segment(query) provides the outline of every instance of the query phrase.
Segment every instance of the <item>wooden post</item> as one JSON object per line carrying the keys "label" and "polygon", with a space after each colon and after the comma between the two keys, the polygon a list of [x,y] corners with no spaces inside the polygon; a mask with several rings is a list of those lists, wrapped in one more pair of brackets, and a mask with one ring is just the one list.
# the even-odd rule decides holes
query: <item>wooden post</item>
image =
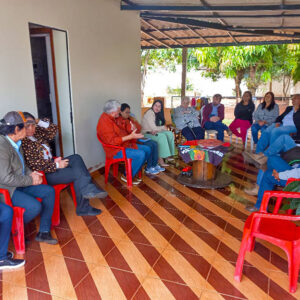
{"label": "wooden post", "polygon": [[184,97],[186,92],[186,79],[187,63],[187,49],[188,48],[184,47],[182,49],[182,74],[181,91],[181,97]]}
{"label": "wooden post", "polygon": [[197,161],[193,161],[192,171],[193,173],[193,180],[196,181],[205,181],[215,179],[216,173],[216,168],[213,164],[206,162],[203,160],[199,160]]}

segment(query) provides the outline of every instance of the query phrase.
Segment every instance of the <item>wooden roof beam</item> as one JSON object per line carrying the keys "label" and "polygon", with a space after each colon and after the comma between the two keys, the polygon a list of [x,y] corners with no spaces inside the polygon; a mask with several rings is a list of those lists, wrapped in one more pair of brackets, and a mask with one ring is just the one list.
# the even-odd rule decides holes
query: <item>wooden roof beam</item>
{"label": "wooden roof beam", "polygon": [[189,26],[187,25],[185,25],[187,28],[199,37],[206,43],[210,46],[212,45],[204,38],[204,37]]}
{"label": "wooden roof beam", "polygon": [[142,22],[143,22],[160,33],[164,36],[176,43],[182,46],[184,46],[183,44],[179,42],[174,39],[169,35],[163,32],[158,28],[142,18],[141,17]]}
{"label": "wooden roof beam", "polygon": [[156,48],[157,48],[159,47],[152,42],[147,40],[146,40],[142,38],[141,37],[141,41],[143,41],[155,47]]}
{"label": "wooden roof beam", "polygon": [[300,10],[300,4],[268,5],[226,5],[228,6],[214,5],[209,6],[201,5],[202,6],[196,5],[141,5],[137,4],[127,5],[121,5],[121,10],[125,10],[148,11],[204,11],[208,12],[219,11],[280,11],[287,10],[291,11],[296,10]]}
{"label": "wooden roof beam", "polygon": [[149,33],[148,33],[141,29],[141,32],[147,36],[163,45],[168,48],[171,48],[170,45],[167,44],[161,41],[153,35]]}

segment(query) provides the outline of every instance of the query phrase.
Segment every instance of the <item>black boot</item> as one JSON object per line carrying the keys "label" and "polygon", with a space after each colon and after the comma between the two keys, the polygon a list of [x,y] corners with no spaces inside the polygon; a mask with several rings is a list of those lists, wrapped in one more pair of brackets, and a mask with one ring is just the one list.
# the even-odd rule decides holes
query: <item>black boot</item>
{"label": "black boot", "polygon": [[39,232],[36,236],[35,240],[39,242],[42,242],[54,245],[58,243],[58,241],[52,237],[50,232]]}
{"label": "black boot", "polygon": [[90,183],[92,184],[88,184],[84,191],[83,198],[87,199],[98,198],[104,198],[108,195],[106,191],[104,191],[101,189],[97,187],[94,184]]}
{"label": "black boot", "polygon": [[81,203],[77,204],[76,210],[76,214],[79,216],[93,216],[101,214],[102,211],[99,209],[93,207],[89,205],[89,201],[86,199],[82,199]]}

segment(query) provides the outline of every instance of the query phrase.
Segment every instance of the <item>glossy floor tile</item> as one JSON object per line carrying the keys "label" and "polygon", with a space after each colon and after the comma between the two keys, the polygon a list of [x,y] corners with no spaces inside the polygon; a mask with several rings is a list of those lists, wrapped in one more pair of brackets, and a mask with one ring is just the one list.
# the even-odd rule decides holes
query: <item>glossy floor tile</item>
{"label": "glossy floor tile", "polygon": [[[230,168],[233,182],[230,187],[217,190],[204,190],[186,187],[178,183],[176,179],[184,163],[178,160],[164,172],[156,176],[144,176],[143,182],[130,190],[117,178],[110,176],[108,185],[104,184],[103,169],[93,173],[93,181],[108,192],[106,199],[94,199],[90,201],[94,206],[102,209],[103,213],[96,217],[76,217],[72,200],[67,190],[61,194],[61,221],[59,226],[53,229],[53,233],[59,241],[59,245],[53,246],[40,244],[34,241],[38,220],[27,225],[26,234],[30,241],[26,246],[26,265],[18,271],[12,272],[4,271],[0,273],[0,294],[3,299],[148,299],[199,299],[203,300],[226,299],[300,299],[300,287],[294,295],[288,292],[287,260],[283,252],[270,244],[258,240],[255,249],[252,253],[247,253],[241,283],[234,281],[233,275],[245,221],[249,213],[244,209],[245,203],[254,202],[256,197],[246,195],[242,190],[256,181],[257,168],[244,163],[241,153],[241,145],[237,144],[226,165]],[[9,247],[14,250],[12,243]]]}

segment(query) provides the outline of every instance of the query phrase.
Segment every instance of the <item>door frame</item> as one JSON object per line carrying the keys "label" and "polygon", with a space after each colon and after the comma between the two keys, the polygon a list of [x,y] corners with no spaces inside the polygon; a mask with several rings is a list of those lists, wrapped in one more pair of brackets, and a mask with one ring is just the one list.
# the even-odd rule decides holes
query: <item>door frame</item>
{"label": "door frame", "polygon": [[[58,139],[59,137],[59,147],[61,156],[63,157],[63,143],[61,129],[61,122],[60,113],[59,100],[57,82],[56,69],[55,58],[55,54],[53,38],[53,30],[64,32],[66,36],[67,61],[68,75],[68,86],[70,98],[70,118],[72,131],[72,135],[73,153],[76,153],[75,143],[74,128],[73,118],[72,95],[70,77],[69,54],[68,35],[67,31],[56,28],[49,27],[38,24],[33,23],[29,23],[29,31],[30,35],[40,35],[49,34],[50,40],[51,52],[52,68],[55,97],[57,121],[59,134]],[[39,28],[30,28],[30,25],[37,26]]]}

